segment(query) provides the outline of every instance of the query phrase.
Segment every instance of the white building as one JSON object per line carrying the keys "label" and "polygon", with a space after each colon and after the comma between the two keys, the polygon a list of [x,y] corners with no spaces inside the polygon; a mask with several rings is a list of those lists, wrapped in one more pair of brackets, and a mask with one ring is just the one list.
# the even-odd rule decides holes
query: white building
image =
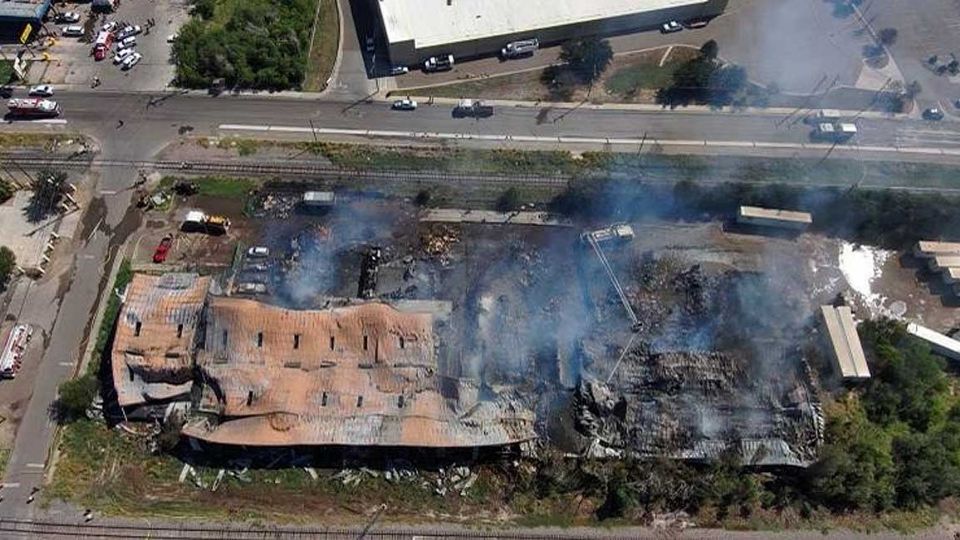
{"label": "white building", "polygon": [[547,45],[586,35],[603,35],[654,28],[670,20],[682,21],[719,15],[729,0],[369,0],[379,11],[382,32],[389,47],[391,61],[398,65],[416,65],[432,55],[453,54],[457,59],[495,54],[509,42],[522,39],[538,38],[541,44]]}

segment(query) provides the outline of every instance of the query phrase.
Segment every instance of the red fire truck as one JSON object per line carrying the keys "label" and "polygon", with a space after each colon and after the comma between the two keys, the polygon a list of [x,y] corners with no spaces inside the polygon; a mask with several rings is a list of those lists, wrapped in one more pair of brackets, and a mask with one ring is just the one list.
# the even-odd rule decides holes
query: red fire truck
{"label": "red fire truck", "polygon": [[114,40],[114,33],[107,31],[100,31],[98,34],[94,44],[94,57],[96,61],[103,60],[108,55]]}

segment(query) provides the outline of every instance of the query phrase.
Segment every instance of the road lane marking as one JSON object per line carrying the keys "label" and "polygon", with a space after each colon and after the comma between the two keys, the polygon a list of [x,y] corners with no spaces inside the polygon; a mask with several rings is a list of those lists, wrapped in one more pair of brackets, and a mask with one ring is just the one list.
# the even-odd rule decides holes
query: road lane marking
{"label": "road lane marking", "polygon": [[59,365],[65,367],[73,367],[74,365],[74,363],[70,362],[59,362]]}
{"label": "road lane marking", "polygon": [[47,124],[64,125],[69,122],[65,119],[42,119],[38,120],[33,120],[29,123],[40,124]]}
{"label": "road lane marking", "polygon": [[9,483],[6,483],[0,484],[0,487],[5,488],[19,488],[21,484],[18,482],[13,482]]}
{"label": "road lane marking", "polygon": [[115,195],[119,192],[116,190],[101,190],[100,193],[102,195]]}
{"label": "road lane marking", "polygon": [[41,469],[45,467],[45,464],[41,463],[27,463],[25,466],[29,468],[41,468]]}

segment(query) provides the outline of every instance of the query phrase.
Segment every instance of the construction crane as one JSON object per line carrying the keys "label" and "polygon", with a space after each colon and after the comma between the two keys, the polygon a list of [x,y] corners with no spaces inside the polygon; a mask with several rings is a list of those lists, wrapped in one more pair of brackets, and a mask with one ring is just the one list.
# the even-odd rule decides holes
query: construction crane
{"label": "construction crane", "polygon": [[607,228],[581,234],[581,240],[586,242],[592,247],[621,301],[631,322],[631,329],[635,332],[639,332],[641,324],[610,264],[600,244],[615,241],[625,242],[633,239],[634,235],[632,228],[625,224],[618,224]]}

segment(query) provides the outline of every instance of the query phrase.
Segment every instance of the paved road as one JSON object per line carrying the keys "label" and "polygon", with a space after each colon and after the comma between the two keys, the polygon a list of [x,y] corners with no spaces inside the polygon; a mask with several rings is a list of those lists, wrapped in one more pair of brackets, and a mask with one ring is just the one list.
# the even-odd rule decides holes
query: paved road
{"label": "paved road", "polygon": [[[81,359],[80,347],[110,263],[119,245],[131,231],[133,223],[121,223],[130,206],[131,191],[122,191],[136,180],[134,171],[107,168],[102,171],[99,183],[101,190],[118,191],[116,195],[99,198],[93,204],[97,213],[86,218],[96,218],[95,226],[81,242],[69,276],[70,286],[58,304],[51,304],[49,296],[33,294],[26,297],[25,311],[59,310],[39,366],[33,391],[18,430],[13,451],[5,472],[0,517],[29,516],[41,513],[36,504],[28,504],[27,499],[34,488],[41,485],[55,428],[49,413],[50,406],[55,400],[58,385],[72,376]],[[138,151],[137,146],[119,137],[104,144],[102,151],[107,154]]]}
{"label": "paved road", "polygon": [[[307,129],[312,127],[330,129],[434,132],[469,135],[505,135],[549,138],[636,139],[646,135],[648,139],[686,141],[722,141],[801,144],[810,142],[810,127],[801,122],[798,115],[786,119],[783,115],[622,109],[597,107],[498,107],[494,117],[478,120],[453,118],[451,105],[423,105],[414,112],[396,112],[383,102],[323,102],[294,98],[243,96],[222,96],[214,98],[192,94],[150,95],[79,92],[59,95],[68,127],[89,133],[101,140],[114,140],[112,159],[145,159],[187,130],[194,134],[216,135],[222,125],[279,126]],[[960,152],[960,125],[954,122],[929,122],[912,119],[871,117],[859,119],[860,133],[856,140],[863,147],[906,147]]]}

